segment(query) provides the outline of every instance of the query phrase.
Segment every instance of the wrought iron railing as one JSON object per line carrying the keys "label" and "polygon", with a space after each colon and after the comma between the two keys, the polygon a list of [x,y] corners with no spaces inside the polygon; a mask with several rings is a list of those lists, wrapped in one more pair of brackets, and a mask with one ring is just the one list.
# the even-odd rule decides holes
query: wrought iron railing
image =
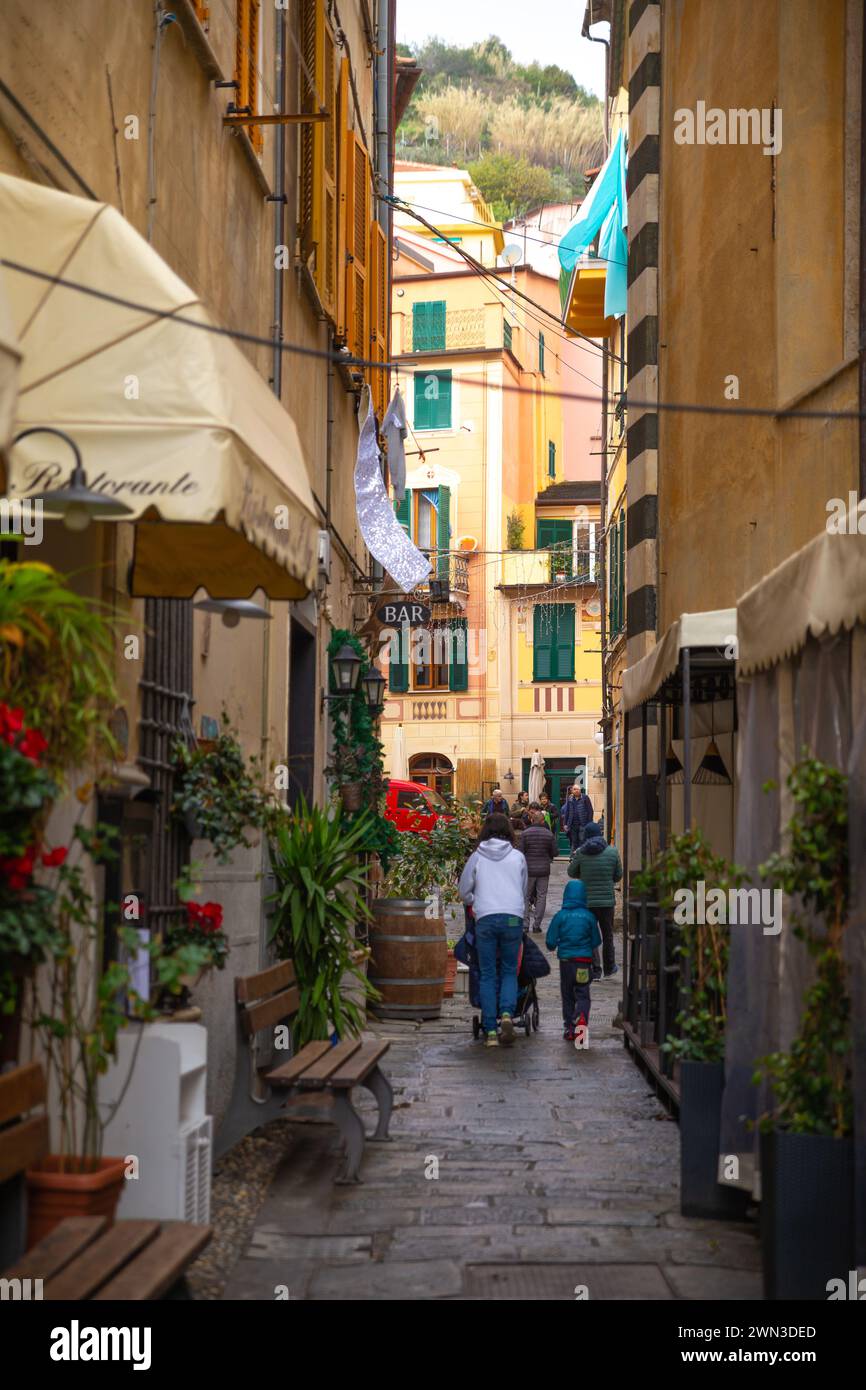
{"label": "wrought iron railing", "polygon": [[412,316],[406,316],[404,332],[404,352],[424,352],[485,346],[485,316],[483,307],[463,309],[446,310],[444,335],[426,324],[422,325],[416,335]]}
{"label": "wrought iron railing", "polygon": [[450,592],[465,596],[468,592],[468,562],[464,553],[441,550],[423,550],[433,567],[428,580],[418,587],[418,592],[428,594],[431,579],[447,580]]}

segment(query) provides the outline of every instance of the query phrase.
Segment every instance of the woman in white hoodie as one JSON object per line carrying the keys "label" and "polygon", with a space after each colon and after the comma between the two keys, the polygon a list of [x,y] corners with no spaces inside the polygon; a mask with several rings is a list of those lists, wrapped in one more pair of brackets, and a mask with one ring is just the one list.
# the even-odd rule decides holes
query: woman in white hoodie
{"label": "woman in white hoodie", "polygon": [[525,856],[514,847],[513,830],[505,814],[491,814],[484,820],[477,850],[469,857],[460,879],[459,894],[465,904],[472,907],[476,922],[476,939],[479,962],[482,1024],[487,1047],[497,1046],[497,959],[499,963],[499,1006],[502,1041],[510,1044],[515,1036],[512,1018],[518,995],[517,973],[528,879]]}

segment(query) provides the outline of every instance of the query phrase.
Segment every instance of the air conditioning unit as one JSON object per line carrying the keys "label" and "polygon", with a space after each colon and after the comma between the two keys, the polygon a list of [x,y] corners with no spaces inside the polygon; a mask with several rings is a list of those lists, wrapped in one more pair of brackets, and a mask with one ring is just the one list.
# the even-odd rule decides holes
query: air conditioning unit
{"label": "air conditioning unit", "polygon": [[145,1025],[130,1080],[129,1075],[142,1025],[132,1025],[118,1035],[117,1059],[99,1083],[99,1105],[105,1119],[104,1152],[136,1160],[124,1184],[117,1217],[208,1222],[210,1210],[212,1154],[212,1118],[205,1113],[207,1029],[199,1024],[159,1022]]}

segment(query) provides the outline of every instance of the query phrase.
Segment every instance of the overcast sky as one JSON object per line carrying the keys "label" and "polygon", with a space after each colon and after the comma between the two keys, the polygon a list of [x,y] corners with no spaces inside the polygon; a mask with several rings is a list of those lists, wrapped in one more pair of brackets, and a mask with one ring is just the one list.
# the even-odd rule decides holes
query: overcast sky
{"label": "overcast sky", "polygon": [[[492,4],[483,4],[476,0],[397,0],[397,35],[400,42],[415,44],[435,35],[450,44],[467,46],[495,34],[506,44],[517,61],[524,63],[556,64],[572,73],[578,83],[603,99],[604,93],[604,46],[581,38],[581,29],[586,0],[497,0]],[[605,24],[596,32],[606,38],[608,30]]]}

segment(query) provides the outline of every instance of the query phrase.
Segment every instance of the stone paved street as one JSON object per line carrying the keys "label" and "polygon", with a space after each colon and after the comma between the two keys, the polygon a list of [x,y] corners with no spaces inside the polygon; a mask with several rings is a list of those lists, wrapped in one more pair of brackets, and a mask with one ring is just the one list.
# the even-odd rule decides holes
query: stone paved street
{"label": "stone paved street", "polygon": [[[333,1186],[337,1158],[336,1130],[317,1124],[293,1124],[291,1143],[258,1215],[249,1244],[229,1277],[226,1299],[273,1299],[279,1285],[299,1299],[574,1298],[576,1286],[585,1285],[590,1299],[747,1299],[760,1297],[759,1251],[753,1226],[684,1219],[678,1207],[678,1131],[623,1048],[621,1032],[610,1025],[618,1004],[621,977],[594,985],[590,1050],[581,1053],[562,1041],[556,964],[540,986],[541,1031],[528,1040],[521,1031],[512,1047],[487,1052],[471,1035],[472,1010],[465,995],[446,1002],[438,1024],[378,1024],[376,1031],[392,1040],[386,1063],[396,1094],[391,1145],[367,1145],[359,1187]],[[548,912],[559,906],[565,877],[565,860],[555,863]]]}

